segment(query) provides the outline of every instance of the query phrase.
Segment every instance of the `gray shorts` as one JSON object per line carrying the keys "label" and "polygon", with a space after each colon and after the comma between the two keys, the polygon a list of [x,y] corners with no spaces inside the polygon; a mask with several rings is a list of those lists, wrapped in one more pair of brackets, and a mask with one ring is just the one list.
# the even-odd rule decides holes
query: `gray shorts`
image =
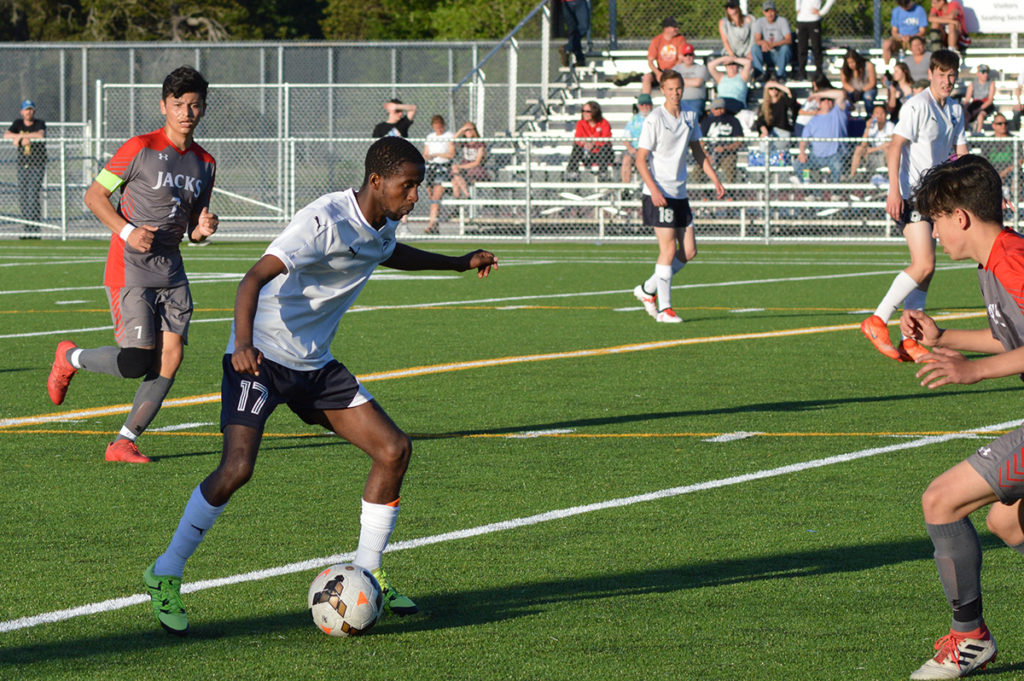
{"label": "gray shorts", "polygon": [[156,347],[157,332],[166,331],[180,335],[187,345],[187,333],[193,309],[193,302],[188,285],[169,288],[132,287],[117,288],[107,287],[107,295],[111,311],[117,345],[123,348],[137,348]]}
{"label": "gray shorts", "polygon": [[1003,503],[1010,504],[1024,497],[1024,426],[1003,435],[988,444],[981,447],[966,460],[985,480]]}

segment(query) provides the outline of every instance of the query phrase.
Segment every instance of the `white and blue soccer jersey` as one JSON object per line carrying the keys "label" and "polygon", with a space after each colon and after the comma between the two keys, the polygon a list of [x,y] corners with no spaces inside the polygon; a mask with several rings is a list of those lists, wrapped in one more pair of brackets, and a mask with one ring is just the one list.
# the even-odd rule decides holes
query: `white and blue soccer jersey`
{"label": "white and blue soccer jersey", "polygon": [[[367,222],[357,204],[354,190],[349,190],[324,195],[298,212],[288,226],[266,249],[265,254],[277,257],[286,266],[286,271],[266,284],[260,292],[253,328],[253,345],[268,358],[281,365],[299,371],[312,371],[323,367],[333,359],[330,348],[341,318],[354,302],[376,267],[391,257],[396,245],[395,232],[398,222],[390,220],[378,231]],[[234,353],[235,330],[233,325],[226,352]]]}
{"label": "white and blue soccer jersey", "polygon": [[[690,143],[701,139],[702,135],[695,112],[683,109],[678,118],[671,115],[662,105],[652,111],[644,120],[637,148],[649,150],[648,165],[655,183],[664,196],[670,198],[683,199],[687,198],[686,188],[688,149]],[[650,191],[645,182],[643,189],[643,194],[650,195]]]}
{"label": "white and blue soccer jersey", "polygon": [[893,133],[906,139],[910,142],[903,146],[899,177],[901,198],[908,199],[925,172],[950,158],[957,146],[966,144],[964,113],[963,106],[947,96],[943,106],[939,106],[929,88],[925,90],[910,98],[900,109],[899,118]]}

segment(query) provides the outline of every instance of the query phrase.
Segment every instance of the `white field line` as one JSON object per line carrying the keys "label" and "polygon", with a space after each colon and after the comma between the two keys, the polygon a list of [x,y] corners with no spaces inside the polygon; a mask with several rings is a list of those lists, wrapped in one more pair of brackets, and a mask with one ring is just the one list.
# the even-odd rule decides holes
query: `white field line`
{"label": "white field line", "polygon": [[[837,325],[719,336],[686,338],[647,342],[617,346],[519,356],[503,357],[393,370],[356,376],[362,382],[367,382],[523,363],[599,356],[665,349],[687,345],[785,337],[860,329],[858,324]],[[132,405],[127,404],[32,416],[0,419],[0,428],[45,424],[129,412]],[[166,400],[161,408],[218,402],[220,398],[219,392]],[[985,316],[985,311],[973,311],[934,316],[939,321]]]}
{"label": "white field line", "polygon": [[[776,477],[889,453],[933,445],[956,439],[971,437],[978,431],[999,430],[1017,427],[1021,421],[1010,421],[955,433],[926,437],[882,447],[875,447],[731,477],[664,489],[648,493],[550,511],[534,515],[394,543],[386,549],[388,553],[448,542],[565,519],[589,513],[654,501]],[[318,569],[331,564],[352,561],[355,553],[342,553],[214,579],[182,584],[182,593],[189,593]],[[0,622],[0,634],[83,616],[110,612],[149,602],[149,595],[136,594],[66,609]]]}
{"label": "white field line", "polygon": [[[629,294],[633,289],[617,290],[612,290],[565,293],[449,301],[399,305],[355,306],[349,310],[347,314],[385,310],[416,309],[457,306],[490,305],[498,305],[514,301],[547,300]],[[731,281],[688,284],[673,286],[675,290],[799,282],[892,274],[892,269],[855,273],[765,279],[735,280]],[[7,334],[0,334],[0,340],[44,336],[64,336],[97,331],[109,331],[112,327],[107,326]],[[102,286],[90,287],[62,288],[10,291],[0,290],[0,295],[16,293],[29,294],[90,290],[103,290]],[[231,316],[211,319],[193,320],[192,323],[231,323]],[[956,269],[964,266],[951,266],[937,269]]]}

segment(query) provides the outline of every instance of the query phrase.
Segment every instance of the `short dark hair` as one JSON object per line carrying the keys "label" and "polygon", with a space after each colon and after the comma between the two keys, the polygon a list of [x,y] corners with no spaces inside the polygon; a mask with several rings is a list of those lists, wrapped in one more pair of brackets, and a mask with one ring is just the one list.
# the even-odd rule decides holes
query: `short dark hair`
{"label": "short dark hair", "polygon": [[924,37],[918,34],[915,34],[910,37],[909,42],[914,42],[915,40],[920,41],[924,45],[925,41]]}
{"label": "short dark hair", "polygon": [[983,221],[1003,225],[1003,205],[1002,182],[998,173],[988,160],[978,155],[969,154],[935,166],[923,176],[915,192],[914,199],[917,210],[923,215],[930,218],[940,215],[948,215],[958,208],[969,211]]}
{"label": "short dark hair", "polygon": [[199,71],[189,66],[181,66],[170,73],[163,82],[161,99],[165,99],[170,96],[178,97],[191,92],[197,93],[204,102],[206,101],[209,84]]}
{"label": "short dark hair", "polygon": [[951,71],[958,71],[960,64],[960,57],[956,52],[948,49],[939,49],[932,53],[929,64],[929,71],[939,68]]}
{"label": "short dark hair", "polygon": [[444,117],[438,114],[434,114],[431,119],[431,124],[437,123],[439,122],[443,127],[445,124]]}
{"label": "short dark hair", "polygon": [[370,146],[366,154],[364,165],[364,185],[368,183],[371,174],[377,174],[383,178],[387,178],[397,174],[400,167],[405,163],[412,163],[422,166],[426,163],[419,150],[410,142],[404,138],[396,136],[387,136],[379,139]]}
{"label": "short dark hair", "polygon": [[662,74],[659,85],[664,85],[667,80],[678,79],[682,83],[682,76],[680,72],[673,69],[665,69]]}

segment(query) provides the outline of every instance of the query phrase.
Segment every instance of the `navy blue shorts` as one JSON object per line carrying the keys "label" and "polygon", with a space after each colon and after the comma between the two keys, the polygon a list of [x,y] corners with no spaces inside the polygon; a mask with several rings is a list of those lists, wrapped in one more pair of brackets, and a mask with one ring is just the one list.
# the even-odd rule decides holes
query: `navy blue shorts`
{"label": "navy blue shorts", "polygon": [[904,199],[903,204],[903,208],[900,214],[899,220],[895,221],[895,225],[898,231],[902,234],[906,225],[921,222],[926,222],[931,226],[931,220],[921,215],[917,210],[913,199]]}
{"label": "navy blue shorts", "polygon": [[679,199],[666,197],[667,206],[662,207],[654,206],[652,198],[645,193],[642,198],[642,210],[643,224],[647,226],[675,228],[685,228],[693,225],[693,216],[688,199]]}
{"label": "navy blue shorts", "polygon": [[262,431],[269,416],[279,404],[286,403],[291,410],[309,422],[304,416],[311,412],[356,407],[374,399],[361,385],[356,377],[343,365],[335,360],[320,369],[309,371],[299,371],[288,368],[263,357],[259,376],[238,373],[231,365],[231,354],[225,354],[223,360],[221,431],[230,424],[245,425]]}

